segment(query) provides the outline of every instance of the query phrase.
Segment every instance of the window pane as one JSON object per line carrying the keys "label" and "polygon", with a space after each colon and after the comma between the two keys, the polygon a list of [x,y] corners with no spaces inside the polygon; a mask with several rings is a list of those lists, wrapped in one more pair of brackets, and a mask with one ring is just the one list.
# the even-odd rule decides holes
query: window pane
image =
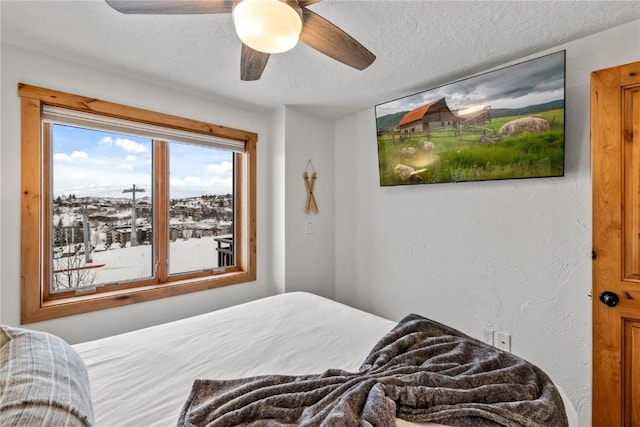
{"label": "window pane", "polygon": [[234,179],[234,152],[201,145],[195,145],[172,142],[169,145],[169,170],[170,175],[169,196],[170,200],[169,241],[169,274],[193,272],[234,265],[233,246],[234,224],[234,204],[233,199]]}
{"label": "window pane", "polygon": [[52,270],[51,291],[65,291],[71,288],[99,286],[149,278],[154,276],[152,190],[152,141],[148,139],[51,123],[52,183]]}

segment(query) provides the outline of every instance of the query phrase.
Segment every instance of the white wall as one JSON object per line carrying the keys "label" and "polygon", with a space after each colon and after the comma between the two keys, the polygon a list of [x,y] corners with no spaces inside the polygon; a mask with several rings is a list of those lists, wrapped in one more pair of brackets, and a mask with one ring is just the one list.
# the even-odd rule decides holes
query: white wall
{"label": "white wall", "polygon": [[[271,118],[272,136],[267,163],[270,169],[270,187],[267,197],[272,226],[266,231],[270,235],[271,249],[272,286],[279,292],[307,291],[330,298],[334,298],[334,182],[333,149],[334,129],[333,122],[313,117],[289,107],[283,106],[275,111]],[[314,189],[320,213],[305,214],[306,192],[303,177],[309,159],[319,176]],[[312,235],[307,233],[307,222],[311,222]]]}
{"label": "white wall", "polygon": [[[247,109],[240,109],[156,86],[140,81],[50,57],[3,44],[1,70],[1,128],[0,157],[1,161],[0,288],[1,324],[19,325],[20,311],[20,106],[16,85],[21,82],[110,101],[257,132],[259,136],[257,147],[258,159],[266,159],[270,132],[268,114]],[[271,284],[270,253],[265,230],[269,221],[266,202],[268,165],[259,161],[257,167],[257,255],[257,281],[250,283],[137,304],[33,324],[28,327],[54,333],[74,343],[200,313],[269,295],[278,292]]]}
{"label": "white wall", "polygon": [[286,205],[285,183],[286,177],[286,152],[285,107],[281,107],[274,112],[271,118],[271,129],[272,135],[270,142],[269,157],[267,161],[270,170],[269,177],[270,187],[267,197],[268,208],[271,215],[271,223],[266,232],[270,235],[269,239],[271,243],[270,254],[273,281],[272,286],[276,287],[278,294],[286,291]]}
{"label": "white wall", "polygon": [[[290,107],[285,107],[285,125],[286,161],[284,179],[285,206],[286,278],[286,292],[306,291],[330,298],[334,298],[334,163],[333,145],[334,135],[334,127],[332,122],[315,118]],[[306,192],[303,175],[310,160],[317,175],[317,180],[314,188],[315,196],[319,209],[319,213],[305,213]]]}
{"label": "white wall", "polygon": [[379,187],[374,110],[368,110],[336,122],[335,147],[336,215],[335,287],[338,300],[395,320],[412,311],[451,325],[479,338],[484,327],[507,332],[512,335],[512,351],[545,369],[568,393],[579,414],[581,427],[590,425],[591,334],[591,301],[588,296],[591,284],[591,203],[589,105],[591,71],[640,60],[640,20],[548,51],[567,50],[566,113],[566,176],[561,178],[389,187]]}

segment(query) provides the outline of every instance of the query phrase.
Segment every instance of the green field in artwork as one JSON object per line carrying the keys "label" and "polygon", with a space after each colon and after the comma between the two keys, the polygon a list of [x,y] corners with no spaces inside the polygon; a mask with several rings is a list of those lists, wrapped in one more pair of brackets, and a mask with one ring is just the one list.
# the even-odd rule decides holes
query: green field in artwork
{"label": "green field in artwork", "polygon": [[391,132],[380,132],[377,137],[381,185],[397,185],[506,179],[539,177],[560,176],[564,175],[564,108],[558,108],[535,113],[534,118],[543,118],[548,124],[548,129],[522,132],[517,134],[505,134],[499,132],[501,127],[507,123],[524,117],[518,116],[492,118],[478,126],[461,127],[447,126],[429,130],[428,134],[421,132],[407,135]]}

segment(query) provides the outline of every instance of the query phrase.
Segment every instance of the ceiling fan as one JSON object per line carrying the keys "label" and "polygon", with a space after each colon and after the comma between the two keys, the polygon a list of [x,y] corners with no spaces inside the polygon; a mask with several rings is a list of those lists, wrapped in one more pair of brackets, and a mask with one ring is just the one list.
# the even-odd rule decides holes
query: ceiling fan
{"label": "ceiling fan", "polygon": [[271,54],[283,52],[292,48],[299,40],[316,50],[340,62],[359,70],[367,68],[377,58],[371,52],[340,28],[308,9],[306,7],[322,0],[106,0],[107,4],[117,11],[126,14],[211,14],[232,13],[236,31],[242,42],[241,61],[241,79],[245,81],[259,80]]}

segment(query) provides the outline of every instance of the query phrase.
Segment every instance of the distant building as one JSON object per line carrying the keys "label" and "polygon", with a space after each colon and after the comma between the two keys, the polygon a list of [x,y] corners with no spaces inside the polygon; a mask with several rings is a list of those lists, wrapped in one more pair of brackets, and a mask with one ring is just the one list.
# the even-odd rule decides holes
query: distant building
{"label": "distant building", "polygon": [[70,226],[61,226],[53,227],[53,246],[57,247],[80,243],[84,243],[83,228],[82,223],[76,225]]}
{"label": "distant building", "polygon": [[188,205],[181,204],[178,204],[170,206],[170,218],[177,218],[186,219],[191,218],[194,220],[199,220],[201,216],[202,211],[203,210],[199,207]]}
{"label": "distant building", "polygon": [[[131,225],[121,226],[108,228],[105,232],[107,246],[111,246],[116,243],[120,244],[123,248],[131,239]],[[142,244],[148,244],[152,241],[153,235],[152,226],[147,224],[136,226],[136,231],[137,241]]]}

